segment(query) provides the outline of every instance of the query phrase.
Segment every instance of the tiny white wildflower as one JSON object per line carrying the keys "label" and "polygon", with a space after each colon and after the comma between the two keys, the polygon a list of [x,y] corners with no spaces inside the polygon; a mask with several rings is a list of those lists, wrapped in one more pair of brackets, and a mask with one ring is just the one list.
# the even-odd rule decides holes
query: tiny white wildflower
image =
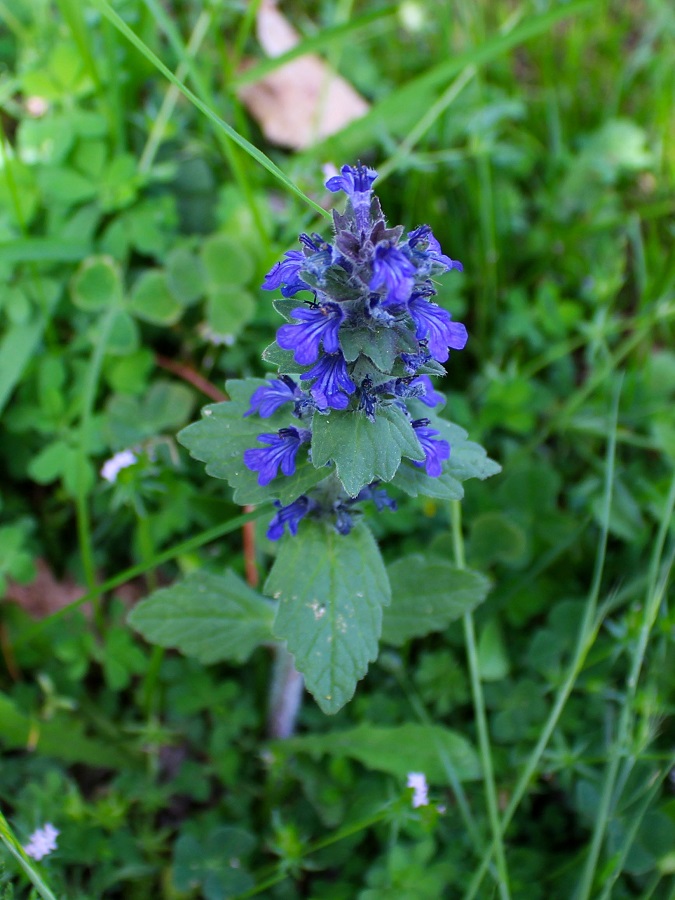
{"label": "tiny white wildflower", "polygon": [[29,841],[23,848],[25,853],[30,857],[38,861],[52,852],[57,849],[56,839],[60,832],[50,823],[46,823],[43,828],[39,828],[30,836]]}
{"label": "tiny white wildflower", "polygon": [[414,792],[411,805],[415,808],[428,805],[428,785],[424,773],[408,772],[407,787],[412,788]]}
{"label": "tiny white wildflower", "polygon": [[127,449],[119,452],[105,462],[100,471],[101,476],[110,483],[115,482],[120,471],[135,464],[137,460],[136,456],[132,451]]}
{"label": "tiny white wildflower", "polygon": [[26,98],[25,105],[26,111],[28,115],[34,118],[39,118],[45,115],[49,109],[49,104],[47,100],[39,96],[31,96]]}

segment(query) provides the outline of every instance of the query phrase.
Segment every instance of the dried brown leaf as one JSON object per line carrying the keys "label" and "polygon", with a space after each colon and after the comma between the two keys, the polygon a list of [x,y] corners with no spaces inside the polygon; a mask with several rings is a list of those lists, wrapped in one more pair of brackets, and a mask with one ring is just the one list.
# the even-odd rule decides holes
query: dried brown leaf
{"label": "dried brown leaf", "polygon": [[[240,87],[239,95],[251,114],[260,125],[266,138],[273,143],[295,149],[303,149],[330,135],[338,132],[348,124],[366,113],[370,106],[347,81],[336,73],[316,54],[307,54],[282,66],[253,84]],[[257,18],[257,37],[267,56],[274,57],[283,54],[298,43],[299,35],[274,4],[268,0],[261,4]]]}

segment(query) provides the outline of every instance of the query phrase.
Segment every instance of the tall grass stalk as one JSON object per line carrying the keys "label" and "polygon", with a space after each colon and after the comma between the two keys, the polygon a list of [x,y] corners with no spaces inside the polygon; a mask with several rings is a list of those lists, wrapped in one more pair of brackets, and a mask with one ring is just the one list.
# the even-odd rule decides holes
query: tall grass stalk
{"label": "tall grass stalk", "polygon": [[615,737],[609,749],[609,758],[605,772],[599,805],[587,858],[577,889],[576,897],[580,900],[588,900],[594,888],[594,879],[603,841],[620,793],[616,788],[622,761],[625,775],[624,782],[635,762],[635,756],[631,751],[629,745],[631,726],[635,715],[634,708],[638,683],[644,662],[647,647],[667,586],[673,562],[673,552],[667,562],[661,580],[657,584],[657,575],[667,534],[673,520],[673,508],[675,504],[675,477],[673,477],[653,553],[650,568],[650,580],[643,608],[643,615],[637,642],[634,649]]}
{"label": "tall grass stalk", "polygon": [[[498,888],[500,896],[506,900],[510,897],[509,879],[503,840],[504,826],[500,823],[490,740],[479,669],[477,645],[472,613],[465,613],[463,617],[464,636],[470,675],[475,721],[479,739],[479,746],[488,813],[493,839],[498,877]],[[453,501],[451,505],[451,521],[455,563],[459,569],[465,569],[465,557],[461,518],[461,506],[459,501]]]}
{"label": "tall grass stalk", "polygon": [[[166,92],[159,110],[149,133],[138,163],[139,172],[147,173],[151,168],[180,95],[180,89],[175,85],[171,83]],[[210,11],[202,11],[197,19],[189,39],[185,52],[186,57],[192,59],[197,55],[212,22],[212,15]],[[182,83],[185,79],[190,68],[189,60],[185,58],[180,61],[176,73],[176,79]]]}
{"label": "tall grass stalk", "polygon": [[[543,727],[538,741],[527,760],[515,787],[508,805],[502,817],[502,831],[506,830],[525,795],[551,737],[598,634],[606,609],[598,606],[607,548],[614,481],[619,403],[623,379],[619,376],[615,386],[610,417],[610,425],[606,456],[604,489],[601,524],[593,578],[584,615],[579,630],[574,655],[565,678],[558,691],[555,702]],[[472,900],[476,896],[486,872],[493,853],[497,852],[497,842],[494,838],[464,894],[464,900]]]}
{"label": "tall grass stalk", "polygon": [[33,885],[43,900],[57,900],[56,896],[51,890],[31,860],[27,856],[2,812],[0,812],[0,839],[8,851],[12,855]]}
{"label": "tall grass stalk", "polygon": [[218,130],[239,146],[262,166],[288,190],[297,196],[314,210],[329,219],[329,213],[304,194],[272,160],[218,116],[211,107],[196,95],[181,81],[168,68],[134,31],[125,23],[106,0],[91,0],[92,3],[148,61],[174,85],[178,88],[183,95],[213,123]]}
{"label": "tall grass stalk", "polygon": [[[197,45],[199,33],[196,28],[202,29],[208,16],[208,25],[212,25],[213,18],[210,12],[203,12],[195,26],[188,47],[184,47],[181,37],[172,20],[158,0],[144,0],[145,5],[169,41],[180,62],[176,77],[176,83],[171,84],[169,90],[180,92],[179,84],[184,84],[186,76],[189,75],[197,90],[211,109],[216,107],[215,98],[207,82],[202,78],[195,61],[196,51],[191,53],[191,45]],[[265,218],[259,204],[238,147],[220,130],[216,130],[216,139],[235,179],[245,198],[263,248],[267,249],[269,241]]]}

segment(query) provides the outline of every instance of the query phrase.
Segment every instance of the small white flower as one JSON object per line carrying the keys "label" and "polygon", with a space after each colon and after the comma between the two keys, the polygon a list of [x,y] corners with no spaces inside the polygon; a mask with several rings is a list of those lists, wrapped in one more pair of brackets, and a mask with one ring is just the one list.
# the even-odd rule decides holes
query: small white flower
{"label": "small white flower", "polygon": [[45,115],[49,109],[49,104],[47,100],[39,96],[31,96],[26,98],[25,105],[26,111],[28,115],[34,118],[39,118]]}
{"label": "small white flower", "polygon": [[50,823],[46,823],[43,828],[39,828],[30,836],[29,841],[23,848],[25,853],[30,857],[38,861],[55,850],[57,846],[56,839],[60,832]]}
{"label": "small white flower", "polygon": [[114,483],[120,471],[135,464],[137,460],[136,456],[132,451],[127,449],[119,452],[105,462],[100,471],[101,476],[110,483]]}
{"label": "small white flower", "polygon": [[414,792],[411,805],[415,808],[428,805],[428,785],[424,773],[412,772],[408,774],[407,787],[412,788]]}

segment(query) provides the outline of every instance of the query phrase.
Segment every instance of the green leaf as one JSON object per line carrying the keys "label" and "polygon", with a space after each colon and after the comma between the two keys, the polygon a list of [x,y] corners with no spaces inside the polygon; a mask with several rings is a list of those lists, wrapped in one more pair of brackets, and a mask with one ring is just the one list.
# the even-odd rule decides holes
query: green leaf
{"label": "green leaf", "polygon": [[389,566],[387,570],[392,588],[392,604],[385,612],[382,633],[383,642],[396,646],[401,646],[410,639],[420,637],[433,632],[443,631],[450,623],[473,609],[485,600],[490,584],[487,578],[479,573],[465,569],[459,569],[445,560],[429,558],[417,553],[398,560]]}
{"label": "green leaf", "polygon": [[205,664],[226,660],[243,663],[258,645],[270,639],[274,607],[230,569],[222,575],[201,571],[193,572],[181,582],[155,592],[136,606],[129,615],[129,623],[150,642],[165,647],[174,647]]}
{"label": "green leaf", "polygon": [[43,722],[17,708],[13,699],[0,692],[0,742],[4,747],[25,751],[28,746],[35,752],[43,756],[52,757],[74,763],[83,763],[96,767],[122,767],[130,763],[131,759],[118,749],[108,740],[98,740],[85,736],[82,724],[71,715],[59,713],[51,720]]}
{"label": "green leaf", "polygon": [[228,286],[233,287],[246,284],[252,279],[254,272],[254,262],[246,253],[236,239],[223,234],[216,234],[204,241],[201,248],[201,257],[209,283],[217,288]]}
{"label": "green leaf", "polygon": [[445,470],[439,477],[432,477],[427,474],[424,468],[417,468],[403,461],[396,473],[393,484],[409,495],[415,497],[421,495],[441,499],[461,500],[464,495],[464,490],[461,484]]}
{"label": "green leaf", "polygon": [[[440,437],[448,441],[451,447],[450,459],[443,463],[443,473],[437,477],[428,476],[424,468],[418,468],[405,463],[399,467],[394,480],[394,484],[411,496],[423,495],[439,499],[463,499],[464,491],[460,482],[476,477],[482,480],[501,471],[501,467],[487,456],[485,449],[478,444],[467,440],[467,432],[459,426],[435,415],[420,404],[417,407],[420,416],[424,415],[430,418],[432,427],[439,431]],[[410,402],[409,407],[415,413],[415,402]]]}
{"label": "green leaf", "polygon": [[37,179],[47,204],[62,205],[69,207],[79,204],[91,199],[96,195],[97,189],[96,184],[88,178],[69,168],[51,167],[46,166],[38,171]]}
{"label": "green leaf", "polygon": [[452,448],[450,459],[447,463],[447,470],[456,479],[463,481],[473,478],[484,480],[502,471],[502,467],[496,462],[487,456],[485,449],[479,444],[469,441],[464,441],[460,443],[451,444]]}
{"label": "green leaf", "polygon": [[147,271],[142,274],[134,286],[129,303],[129,309],[134,315],[143,320],[157,325],[169,325],[177,322],[182,313],[182,307],[169,288],[166,273],[162,270],[157,269]]}
{"label": "green leaf", "polygon": [[4,242],[0,248],[0,262],[7,262],[11,263],[37,261],[42,262],[80,262],[89,252],[89,244],[81,241],[65,240],[54,238],[25,238]]}
{"label": "green leaf", "polygon": [[209,289],[206,307],[206,316],[209,327],[214,334],[225,339],[231,344],[242,329],[253,317],[255,310],[255,301],[249,293],[236,286],[226,285],[217,289],[213,288]]}
{"label": "green leaf", "polygon": [[468,545],[468,554],[472,563],[483,568],[499,562],[516,567],[526,562],[528,554],[528,537],[522,527],[507,514],[495,511],[484,513],[473,520]]}
{"label": "green leaf", "polygon": [[306,686],[326,714],[334,714],[352,698],[357,683],[366,673],[369,663],[376,659],[382,619],[382,607],[390,603],[390,586],[377,544],[366,526],[360,523],[345,537],[326,524],[304,521],[297,536],[283,538],[264,591],[280,601],[273,629],[275,636],[286,641],[297,668],[305,677]]}
{"label": "green leaf", "polygon": [[166,431],[172,431],[181,426],[189,419],[193,409],[194,397],[189,388],[182,384],[162,380],[154,383],[141,400],[130,396],[122,395],[113,396],[108,402],[106,408],[106,423],[107,437],[111,445],[118,450],[128,447]]}
{"label": "green leaf", "polygon": [[290,374],[295,374],[306,371],[308,367],[304,367],[295,362],[294,355],[294,351],[281,349],[275,340],[273,343],[266,347],[262,354],[263,360],[272,364],[277,367],[279,373]]}
{"label": "green leaf", "polygon": [[[115,312],[105,346],[106,353],[115,356],[125,356],[136,351],[139,346],[139,330],[136,322],[125,310],[121,309]],[[89,333],[89,337],[96,343],[99,327],[95,326]]]}
{"label": "green leaf", "polygon": [[175,843],[173,865],[173,885],[178,891],[193,894],[196,887],[201,887],[200,895],[207,900],[225,900],[245,892],[253,886],[254,880],[242,862],[252,853],[256,845],[255,836],[241,829],[227,826],[221,826],[210,832],[204,841],[199,840],[191,834],[182,834]]}
{"label": "green leaf", "polygon": [[379,371],[386,373],[390,373],[400,352],[410,352],[417,346],[417,342],[412,339],[412,333],[404,328],[363,328],[354,329],[344,328],[340,329],[340,342],[346,361],[351,362],[357,359],[360,354],[367,356]]}
{"label": "green leaf", "polygon": [[71,282],[71,295],[74,304],[81,309],[88,311],[107,309],[120,303],[122,292],[121,280],[118,268],[112,258],[105,256],[88,258],[81,266]]}
{"label": "green leaf", "polygon": [[292,317],[291,313],[299,307],[306,308],[306,304],[302,301],[295,298],[278,298],[273,301],[273,307],[287,322],[296,324],[297,320]]}
{"label": "green leaf", "polygon": [[362,412],[333,410],[328,416],[315,415],[313,419],[312,459],[315,466],[325,466],[331,459],[335,463],[338,476],[348,494],[354,498],[363,487],[375,480],[392,481],[403,456],[418,460],[424,459],[424,454],[405,414],[394,405],[379,409],[375,422],[371,422]]}
{"label": "green leaf", "polygon": [[460,781],[473,780],[480,778],[480,767],[476,753],[470,743],[461,734],[441,726],[409,723],[393,727],[378,727],[365,724],[349,730],[333,731],[319,735],[310,735],[288,739],[275,745],[275,752],[284,753],[306,752],[315,757],[326,756],[355,758],[368,769],[384,772],[403,778],[411,771],[423,771],[430,782],[438,784],[448,784],[448,766],[452,767],[455,775]]}
{"label": "green leaf", "polygon": [[250,405],[250,398],[254,390],[268,382],[263,379],[231,380],[226,385],[231,401],[208,406],[202,410],[203,418],[184,429],[178,434],[178,439],[194,458],[206,463],[206,472],[214,477],[227,480],[234,489],[234,500],[241,505],[258,504],[267,500],[278,499],[285,505],[291,502],[327,476],[330,472],[316,468],[306,459],[306,451],[301,448],[296,461],[296,473],[289,477],[278,475],[268,486],[259,486],[257,473],[249,470],[244,464],[243,455],[246,449],[263,446],[256,440],[260,433],[271,433],[292,424],[291,407],[283,407],[272,417],[263,420],[257,415],[245,417]]}
{"label": "green leaf", "polygon": [[198,300],[205,290],[206,275],[202,262],[197,256],[184,247],[178,247],[170,252],[166,260],[167,282],[169,289],[178,302],[184,305],[189,305]]}
{"label": "green leaf", "polygon": [[497,619],[493,617],[484,627],[480,635],[478,646],[478,662],[481,681],[498,681],[506,677],[509,673],[510,667],[508,654],[503,634]]}

